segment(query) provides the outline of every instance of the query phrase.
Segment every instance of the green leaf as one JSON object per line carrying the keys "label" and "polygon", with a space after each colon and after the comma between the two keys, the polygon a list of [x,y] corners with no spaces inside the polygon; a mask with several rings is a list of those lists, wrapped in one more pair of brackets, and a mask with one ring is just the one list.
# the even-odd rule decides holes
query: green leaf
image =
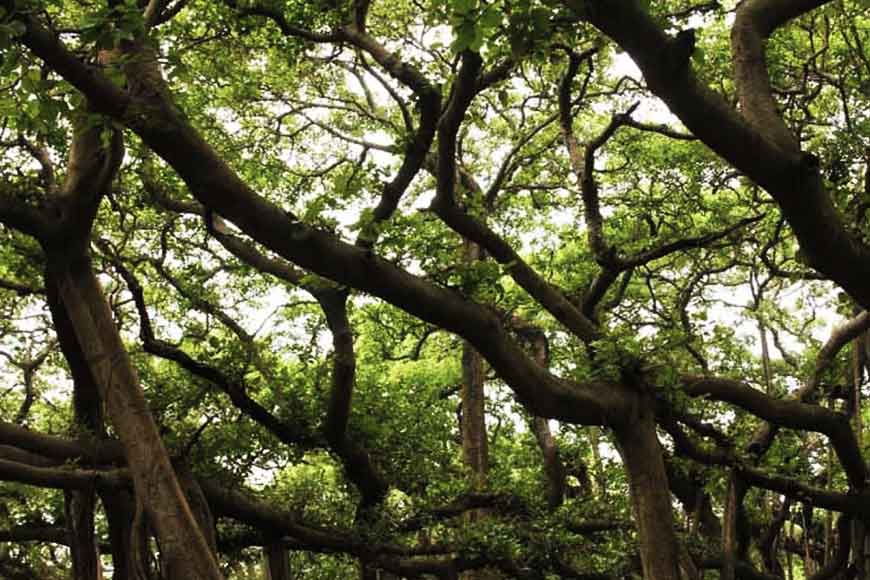
{"label": "green leaf", "polygon": [[476,28],[473,21],[465,20],[455,29],[455,38],[452,47],[453,51],[458,53],[471,47],[476,38]]}
{"label": "green leaf", "polygon": [[498,27],[502,21],[502,13],[493,5],[489,5],[482,13],[477,24],[483,31],[487,32]]}
{"label": "green leaf", "polygon": [[451,5],[454,13],[458,15],[463,16],[468,14],[475,9],[477,4],[477,0],[452,0]]}

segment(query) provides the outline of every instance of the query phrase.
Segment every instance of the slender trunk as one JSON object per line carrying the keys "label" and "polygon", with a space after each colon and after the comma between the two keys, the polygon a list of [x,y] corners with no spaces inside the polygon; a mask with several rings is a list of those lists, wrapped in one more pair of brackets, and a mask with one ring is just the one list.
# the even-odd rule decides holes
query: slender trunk
{"label": "slender trunk", "polygon": [[853,528],[852,535],[852,547],[853,551],[852,558],[852,564],[854,568],[855,575],[854,580],[865,580],[867,572],[866,568],[865,555],[867,531],[866,525],[861,519],[857,518],[852,523]]}
{"label": "slender trunk", "polygon": [[[463,344],[462,359],[462,386],[461,390],[462,410],[462,419],[461,426],[463,454],[466,466],[470,469],[473,489],[479,491],[485,489],[488,466],[488,450],[485,420],[485,403],[483,358],[466,340]],[[464,242],[464,260],[469,266],[481,258],[481,248],[472,242]],[[474,288],[469,286],[466,291],[473,292]]]}
{"label": "slender trunk", "polygon": [[[108,523],[113,569],[112,580],[148,580],[156,576],[151,564],[152,560],[148,544],[148,537],[145,522],[135,522],[135,501],[132,495],[124,490],[102,491],[100,495]],[[134,532],[133,525],[138,525],[139,529]]]}
{"label": "slender trunk", "polygon": [[[486,489],[489,463],[487,434],[485,420],[485,382],[483,358],[468,341],[464,341],[462,353],[462,377],[461,398],[462,404],[461,427],[463,456],[465,464],[469,468],[471,488],[476,491],[482,491]],[[465,258],[469,265],[481,257],[480,247],[472,243],[465,243]],[[464,580],[481,580],[494,577],[484,571],[472,570],[458,575]],[[468,521],[476,521],[486,516],[482,510],[475,510],[467,513]]]}
{"label": "slender trunk", "polygon": [[642,398],[637,416],[613,429],[628,477],[634,514],[637,525],[644,580],[676,580],[680,579],[678,546],[674,527],[671,500],[662,452],[656,433],[652,398]]}
{"label": "slender trunk", "polygon": [[[560,455],[558,447],[550,428],[549,421],[545,418],[534,416],[532,420],[532,428],[543,456],[545,474],[547,481],[547,491],[548,507],[553,508],[560,506],[564,500],[566,471]],[[539,332],[533,341],[533,354],[537,364],[549,369],[549,347],[547,339],[543,332]],[[585,481],[587,485],[584,492],[588,493],[588,476]]]}
{"label": "slender trunk", "polygon": [[102,571],[98,547],[94,530],[94,514],[96,494],[93,490],[69,490],[64,493],[64,502],[68,536],[72,559],[72,580],[103,580]]}
{"label": "slender trunk", "polygon": [[565,471],[555,439],[551,432],[548,419],[536,416],[531,420],[535,436],[543,455],[545,473],[547,481],[547,501],[550,508],[559,507],[563,502],[565,491]]}
{"label": "slender trunk", "polygon": [[765,384],[765,390],[766,394],[770,395],[772,390],[772,375],[769,351],[769,347],[765,323],[759,322],[758,328],[760,341],[762,352],[762,361]]}
{"label": "slender trunk", "polygon": [[168,578],[221,579],[222,575],[195,520],[176,478],[167,453],[149,410],[135,370],[128,356],[114,322],[111,311],[94,273],[88,256],[62,257],[52,256],[52,278],[56,280],[58,297],[68,315],[76,337],[107,408],[108,414],[124,447],[127,464],[131,470],[136,495],[157,533]]}
{"label": "slender trunk", "polygon": [[738,492],[736,476],[733,471],[729,477],[726,494],[723,523],[723,536],[722,540],[723,550],[723,565],[720,580],[735,580],[735,571],[737,555],[737,526]]}
{"label": "slender trunk", "polygon": [[864,346],[867,340],[868,333],[864,333],[857,338],[852,342],[852,353],[851,396],[847,405],[848,412],[852,417],[857,442],[860,448],[863,441],[863,419],[861,415],[861,389],[864,378],[864,369],[867,363],[865,350]]}
{"label": "slender trunk", "polygon": [[[825,547],[822,565],[826,565],[830,560],[833,554],[834,547],[833,536],[833,517],[831,511],[825,510],[824,531],[825,535],[824,540]],[[827,446],[827,463],[826,467],[827,481],[826,485],[829,490],[832,484],[833,462],[833,452],[830,446]],[[833,401],[829,401],[829,406],[833,409]]]}
{"label": "slender trunk", "polygon": [[592,469],[595,488],[593,492],[597,499],[604,500],[607,494],[606,477],[599,448],[601,432],[600,428],[595,426],[591,426],[586,429],[588,435],[592,461]]}
{"label": "slender trunk", "polygon": [[289,557],[289,553],[286,547],[279,542],[274,542],[264,547],[264,558],[266,565],[264,580],[292,580]]}
{"label": "slender trunk", "polygon": [[811,529],[813,528],[814,512],[812,505],[804,502],[802,512],[802,519],[804,531],[803,536],[803,550],[804,568],[805,576],[808,577],[816,571],[815,561],[812,556],[810,547],[811,533]]}
{"label": "slender trunk", "polygon": [[462,422],[461,426],[463,454],[465,462],[471,472],[472,486],[478,492],[486,487],[486,476],[488,469],[488,449],[485,419],[485,400],[483,366],[482,356],[467,342],[463,345],[462,368],[463,378],[461,394],[462,402]]}

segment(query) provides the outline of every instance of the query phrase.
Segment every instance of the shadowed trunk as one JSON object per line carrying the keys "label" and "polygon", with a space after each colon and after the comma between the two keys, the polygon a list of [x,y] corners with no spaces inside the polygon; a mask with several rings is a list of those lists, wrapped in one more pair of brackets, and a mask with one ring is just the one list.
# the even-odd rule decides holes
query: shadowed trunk
{"label": "shadowed trunk", "polygon": [[175,470],[179,481],[194,517],[213,555],[217,558],[217,536],[214,518],[205,496],[195,477],[186,464],[176,463]]}
{"label": "shadowed trunk", "polygon": [[[155,577],[156,573],[152,568],[152,560],[148,544],[147,527],[143,521],[138,522],[139,529],[134,534],[135,501],[131,493],[121,490],[107,490],[100,493],[100,497],[102,502],[108,523],[113,569],[112,580],[143,580],[149,580]],[[141,575],[136,575],[137,565]],[[135,549],[132,542],[136,542]]]}
{"label": "shadowed trunk", "polygon": [[64,492],[64,505],[69,543],[72,559],[72,580],[102,580],[103,577],[98,548],[94,531],[94,514],[96,495],[93,490],[72,490]]}
{"label": "shadowed trunk", "polygon": [[485,395],[482,357],[466,342],[463,347],[462,366],[462,388],[461,392],[462,404],[462,444],[464,461],[470,470],[472,479],[472,488],[476,491],[482,491],[486,485],[486,477],[488,469],[488,450],[485,420]]}
{"label": "shadowed trunk", "polygon": [[[531,426],[537,442],[543,456],[544,467],[547,483],[547,498],[549,507],[555,508],[561,505],[564,499],[566,486],[566,470],[560,455],[559,450],[547,419],[542,417],[532,416]],[[549,350],[549,344],[546,335],[538,329],[528,331],[532,339],[533,356],[536,362],[544,368],[549,368],[550,363]],[[579,459],[581,473],[587,476],[580,479],[584,494],[590,492],[586,466]]]}
{"label": "shadowed trunk", "polygon": [[[78,436],[103,438],[107,436],[104,423],[103,405],[96,385],[76,342],[72,325],[57,293],[57,288],[50,275],[46,275],[47,302],[54,321],[59,343],[69,365],[73,378],[73,405],[75,425],[74,430]],[[96,492],[92,490],[69,490],[64,493],[64,505],[72,564],[72,577],[76,580],[91,580],[103,578],[99,550],[94,530],[94,513],[96,505]]]}
{"label": "shadowed trunk", "polygon": [[291,580],[292,576],[290,566],[289,555],[288,551],[279,540],[264,547],[265,571],[265,580]]}

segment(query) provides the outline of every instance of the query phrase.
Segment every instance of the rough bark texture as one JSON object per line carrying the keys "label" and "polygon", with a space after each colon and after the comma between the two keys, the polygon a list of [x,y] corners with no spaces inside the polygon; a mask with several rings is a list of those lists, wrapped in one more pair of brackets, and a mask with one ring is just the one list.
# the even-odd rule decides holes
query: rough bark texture
{"label": "rough bark texture", "polygon": [[[135,576],[137,568],[134,558],[138,558],[138,562],[146,564],[145,575],[149,577],[147,567],[150,561],[147,544],[147,535],[144,529],[144,522],[138,522],[140,529],[134,534],[135,501],[130,493],[125,490],[100,490],[100,496],[108,524],[113,570],[112,580],[141,580]],[[137,546],[132,544],[138,538]]]}
{"label": "rough bark texture", "polygon": [[[470,487],[476,491],[482,491],[486,488],[489,463],[487,434],[485,420],[485,393],[483,359],[467,341],[463,344],[462,359],[462,380],[461,395],[462,407],[461,426],[463,457],[470,474]],[[470,570],[459,575],[462,580],[482,580],[497,577],[487,570]],[[488,516],[485,510],[471,510],[465,514],[471,522]]]}
{"label": "rough bark texture", "polygon": [[199,484],[186,464],[176,464],[175,469],[178,479],[191,510],[208,545],[214,557],[217,558],[217,535],[214,518],[205,496]]}

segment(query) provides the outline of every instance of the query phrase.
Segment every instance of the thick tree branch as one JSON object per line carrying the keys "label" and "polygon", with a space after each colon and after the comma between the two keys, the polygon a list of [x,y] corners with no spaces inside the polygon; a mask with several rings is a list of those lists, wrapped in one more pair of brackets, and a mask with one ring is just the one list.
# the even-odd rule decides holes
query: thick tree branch
{"label": "thick tree branch", "polygon": [[[0,289],[3,289],[11,291],[22,297],[37,294],[45,294],[45,288],[32,286],[20,283],[12,280],[4,279],[0,279]],[[2,221],[1,217],[0,221]]]}
{"label": "thick tree branch", "polygon": [[26,201],[24,196],[12,191],[7,187],[0,186],[0,223],[24,233],[39,239],[49,237],[54,230],[53,225],[39,209]]}
{"label": "thick tree branch", "polygon": [[58,526],[19,525],[4,530],[0,530],[0,542],[10,542],[14,543],[29,542],[45,542],[65,545],[68,544],[67,532],[65,528]]}
{"label": "thick tree branch", "polygon": [[114,489],[120,487],[133,485],[127,470],[108,471],[41,467],[31,466],[16,462],[0,459],[0,480],[18,482],[39,487],[86,490],[91,489]]}
{"label": "thick tree branch", "polygon": [[686,381],[686,391],[691,397],[706,396],[710,398],[734,404],[767,421],[778,424],[783,427],[821,432],[828,436],[845,471],[850,484],[853,488],[860,491],[865,488],[867,474],[865,464],[850,424],[846,416],[818,406],[772,398],[757,390],[741,382],[715,378],[691,378]]}
{"label": "thick tree branch", "polygon": [[[863,307],[870,307],[870,250],[847,231],[821,180],[817,159],[811,155],[799,155],[793,150],[784,150],[735,111],[718,95],[700,82],[692,72],[689,60],[691,46],[687,46],[690,34],[670,38],[650,16],[640,0],[566,0],[565,4],[608,35],[630,54],[643,73],[648,85],[699,139],[771,194],[788,220],[812,266],[839,284]],[[822,3],[803,0],[792,4],[782,1],[770,2],[769,19],[758,30],[764,31]]]}

